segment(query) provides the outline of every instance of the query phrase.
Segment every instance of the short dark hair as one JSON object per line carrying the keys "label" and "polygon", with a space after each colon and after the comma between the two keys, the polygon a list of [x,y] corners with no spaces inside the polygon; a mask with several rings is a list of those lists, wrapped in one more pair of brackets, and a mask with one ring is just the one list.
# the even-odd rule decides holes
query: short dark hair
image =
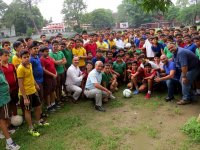
{"label": "short dark hair", "polygon": [[2,56],[4,54],[9,54],[9,51],[1,49],[0,50],[0,56]]}
{"label": "short dark hair", "polygon": [[103,66],[106,67],[111,67],[111,64],[107,63]]}
{"label": "short dark hair", "polygon": [[27,42],[31,39],[33,38],[29,37],[26,37],[25,40]]}
{"label": "short dark hair", "polygon": [[144,67],[152,67],[150,63],[146,63],[145,62]]}
{"label": "short dark hair", "polygon": [[83,40],[79,38],[75,40],[75,42],[79,41],[79,42],[83,43]]}
{"label": "short dark hair", "polygon": [[9,44],[10,45],[11,44],[10,41],[6,40],[4,41],[2,41],[2,46],[3,48],[5,44]]}
{"label": "short dark hair", "polygon": [[30,53],[26,50],[22,50],[20,53],[20,57],[23,57],[23,55],[26,55]]}
{"label": "short dark hair", "polygon": [[17,41],[13,43],[13,48],[15,49],[19,47],[22,43],[23,42]]}
{"label": "short dark hair", "polygon": [[121,54],[117,54],[116,57],[117,59],[118,57],[122,58],[122,55]]}
{"label": "short dark hair", "polygon": [[39,42],[37,41],[33,41],[32,44],[27,48],[29,49],[33,49],[31,48],[35,47],[39,46]]}
{"label": "short dark hair", "polygon": [[52,45],[57,44],[59,44],[59,41],[55,40],[53,40],[52,43]]}
{"label": "short dark hair", "polygon": [[187,37],[191,39],[192,38],[191,35],[187,34],[183,36],[185,37],[183,38]]}
{"label": "short dark hair", "polygon": [[40,38],[44,37],[43,36],[47,37],[45,36],[47,35],[44,34],[40,35]]}
{"label": "short dark hair", "polygon": [[18,38],[17,41],[19,41],[23,43],[25,43],[24,39],[22,38]]}
{"label": "short dark hair", "polygon": [[133,63],[131,64],[137,64],[138,66],[138,62],[135,60],[131,62]]}
{"label": "short dark hair", "polygon": [[196,36],[192,38],[194,39],[192,40],[200,40],[200,36]]}
{"label": "short dark hair", "polygon": [[39,51],[42,52],[46,51],[47,49],[49,52],[49,48],[47,47],[41,47]]}

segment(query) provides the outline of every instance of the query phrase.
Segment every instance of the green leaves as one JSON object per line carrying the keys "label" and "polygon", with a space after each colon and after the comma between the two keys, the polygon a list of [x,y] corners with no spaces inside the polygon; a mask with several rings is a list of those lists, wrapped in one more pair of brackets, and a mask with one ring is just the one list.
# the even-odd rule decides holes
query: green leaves
{"label": "green leaves", "polygon": [[[43,22],[44,21],[43,16],[42,16],[40,11],[36,5],[35,7],[35,5],[31,7],[31,11],[30,12],[29,7],[27,7],[26,3],[20,0],[14,0],[9,6],[4,15],[2,19],[2,21],[6,26],[10,27],[13,25],[15,25],[16,32],[18,35],[22,34],[26,34],[28,30],[29,33],[27,34],[32,34],[30,32],[32,28],[33,33],[34,31],[35,33],[35,26],[36,24],[37,28],[41,29],[43,26],[44,25]],[[33,19],[35,23],[35,24],[34,26]]]}
{"label": "green leaves", "polygon": [[135,3],[142,8],[143,8],[144,11],[149,12],[155,12],[153,11],[162,12],[166,12],[171,5],[173,4],[171,0],[129,0],[132,1],[134,3]]}
{"label": "green leaves", "polygon": [[84,11],[86,10],[87,6],[83,1],[84,0],[65,0],[63,4],[63,8],[61,12],[61,13],[65,15],[64,18],[65,21],[69,24],[78,24],[76,25],[80,26],[80,23],[81,17]]}

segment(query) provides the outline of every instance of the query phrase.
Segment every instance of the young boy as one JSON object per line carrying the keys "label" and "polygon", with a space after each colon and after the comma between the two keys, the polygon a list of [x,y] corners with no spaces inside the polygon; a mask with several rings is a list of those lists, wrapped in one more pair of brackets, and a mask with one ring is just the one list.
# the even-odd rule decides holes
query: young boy
{"label": "young boy", "polygon": [[128,87],[132,90],[135,86],[135,91],[132,93],[135,95],[139,93],[139,85],[141,85],[144,75],[144,70],[140,67],[138,67],[139,65],[137,61],[133,61],[132,64],[131,77],[131,81],[128,85]]}
{"label": "young boy", "polygon": [[17,104],[19,100],[18,95],[18,86],[17,81],[15,68],[13,64],[8,63],[9,57],[9,51],[4,50],[2,51],[1,62],[2,66],[2,70],[9,85],[11,101],[10,104],[11,111],[13,116],[17,115]]}
{"label": "young boy", "polygon": [[117,79],[112,75],[111,70],[111,65],[109,64],[105,64],[104,68],[104,72],[102,74],[102,85],[106,88],[110,90],[112,92],[113,92],[117,90],[118,82],[117,84]]}
{"label": "young boy", "polygon": [[105,63],[105,58],[104,58],[101,50],[97,50],[96,55],[96,57],[93,57],[92,62],[94,66],[96,62],[97,61],[102,61],[102,63]]}
{"label": "young boy", "polygon": [[105,63],[109,63],[107,62],[112,61],[113,62],[117,59],[113,58],[113,54],[111,50],[110,50],[108,51],[107,52],[107,56],[105,60]]}
{"label": "young boy", "polygon": [[3,134],[3,135],[0,134],[2,136],[6,138],[6,149],[9,150],[19,150],[20,148],[20,146],[16,144],[15,143],[10,136],[9,132],[7,126],[8,128],[8,120],[10,116],[9,115],[9,105],[10,99],[9,90],[9,86],[8,82],[7,82],[3,72],[1,68],[1,58],[3,54],[1,50],[0,52],[0,96],[1,94],[0,103],[0,129],[2,130]]}
{"label": "young boy", "polygon": [[76,39],[75,43],[76,45],[72,50],[73,55],[79,57],[79,67],[82,72],[85,68],[86,62],[85,64],[85,59],[87,59],[87,54],[85,48],[81,45],[83,45],[83,41],[80,39]]}
{"label": "young boy", "polygon": [[[32,41],[34,42],[28,47],[31,57],[30,55],[30,63],[32,64],[33,74],[34,78],[36,82],[39,86],[39,88],[38,93],[42,104],[44,104],[44,89],[43,85],[44,77],[43,79],[44,72],[43,74],[43,69],[39,56],[38,58],[39,49],[39,45],[36,41]],[[41,117],[48,117],[43,112]]]}
{"label": "young boy", "polygon": [[37,90],[39,90],[39,86],[37,84],[34,79],[33,73],[32,66],[29,60],[29,52],[25,50],[24,50],[20,52],[20,55],[22,62],[18,67],[17,72],[17,76],[19,85],[19,89],[20,101],[24,107],[23,107],[25,110],[25,120],[27,121],[29,128],[28,133],[36,137],[40,136],[40,133],[34,129],[31,115],[31,111],[32,107],[34,108],[36,124],[37,126],[41,126],[46,125],[42,122],[40,121],[41,113],[41,104],[40,99],[38,95]]}
{"label": "young boy", "polygon": [[113,70],[117,72],[119,74],[119,78],[118,78],[121,82],[126,81],[126,63],[122,60],[122,56],[119,54],[118,53],[116,60],[113,64]]}
{"label": "young boy", "polygon": [[154,79],[155,75],[156,77],[156,72],[153,68],[152,70],[152,67],[150,63],[146,63],[144,66],[144,77],[143,84],[139,87],[139,91],[141,92],[146,90],[147,88],[148,90],[148,91],[145,97],[146,99],[150,99],[151,97],[151,93]]}
{"label": "young boy", "polygon": [[64,55],[60,50],[59,52],[59,42],[55,40],[52,43],[53,49],[51,53],[49,53],[49,56],[55,60],[54,62],[56,67],[57,75],[57,85],[56,89],[57,103],[55,106],[58,108],[61,103],[62,89],[62,85],[65,81],[65,69],[66,59]]}
{"label": "young boy", "polygon": [[156,36],[154,37],[152,37],[152,48],[151,46],[153,53],[154,51],[154,55],[157,55],[162,56],[160,55],[164,53],[163,50],[164,52],[164,48],[162,44],[158,42],[158,37]]}
{"label": "young boy", "polygon": [[56,69],[54,65],[54,60],[50,57],[49,56],[49,49],[48,47],[44,47],[39,50],[42,52],[42,55],[40,59],[41,61],[44,73],[44,99],[46,100],[47,106],[47,111],[50,112],[54,112],[55,110],[55,98],[56,82],[57,74]]}
{"label": "young boy", "polygon": [[19,65],[20,65],[22,61],[20,56],[20,52],[22,51],[24,47],[22,42],[18,41],[17,41],[13,43],[13,47],[16,52],[17,53],[13,56],[12,61],[12,63],[15,67],[17,69]]}

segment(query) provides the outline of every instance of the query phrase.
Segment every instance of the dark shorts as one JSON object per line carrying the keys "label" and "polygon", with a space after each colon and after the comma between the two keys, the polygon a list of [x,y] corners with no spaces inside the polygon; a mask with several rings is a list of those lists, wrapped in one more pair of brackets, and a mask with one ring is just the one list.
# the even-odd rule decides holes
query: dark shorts
{"label": "dark shorts", "polygon": [[14,104],[18,104],[19,100],[18,90],[19,89],[15,90],[11,92],[10,91],[11,102],[10,103]]}
{"label": "dark shorts", "polygon": [[38,93],[33,93],[35,94],[27,95],[27,96],[30,102],[29,106],[25,106],[24,103],[24,101],[23,96],[20,96],[20,102],[23,108],[25,108],[27,110],[31,110],[33,108],[37,107],[41,105],[41,103]]}
{"label": "dark shorts", "polygon": [[1,107],[0,108],[0,119],[6,119],[10,118],[11,114],[10,110],[10,106],[11,105],[7,104]]}
{"label": "dark shorts", "polygon": [[44,79],[44,89],[43,87],[44,92],[44,96],[50,95],[50,94],[56,90],[57,83],[56,79],[52,77],[47,77],[47,75]]}

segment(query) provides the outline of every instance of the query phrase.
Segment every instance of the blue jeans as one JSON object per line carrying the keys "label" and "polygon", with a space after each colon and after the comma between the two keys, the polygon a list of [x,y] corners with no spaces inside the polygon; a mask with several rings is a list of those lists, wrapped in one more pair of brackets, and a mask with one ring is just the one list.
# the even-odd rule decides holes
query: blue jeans
{"label": "blue jeans", "polygon": [[177,87],[178,84],[180,84],[179,80],[175,79],[168,79],[170,80],[166,80],[165,82],[167,86],[168,90],[168,97],[170,98],[174,97],[174,89],[175,91],[174,87]]}
{"label": "blue jeans", "polygon": [[200,72],[200,66],[197,66],[197,67],[187,72],[186,77],[187,75],[188,83],[186,84],[185,85],[182,81],[182,77],[181,77],[182,93],[183,95],[182,100],[189,101],[191,100],[191,95],[190,91],[193,83],[196,79],[198,76]]}

